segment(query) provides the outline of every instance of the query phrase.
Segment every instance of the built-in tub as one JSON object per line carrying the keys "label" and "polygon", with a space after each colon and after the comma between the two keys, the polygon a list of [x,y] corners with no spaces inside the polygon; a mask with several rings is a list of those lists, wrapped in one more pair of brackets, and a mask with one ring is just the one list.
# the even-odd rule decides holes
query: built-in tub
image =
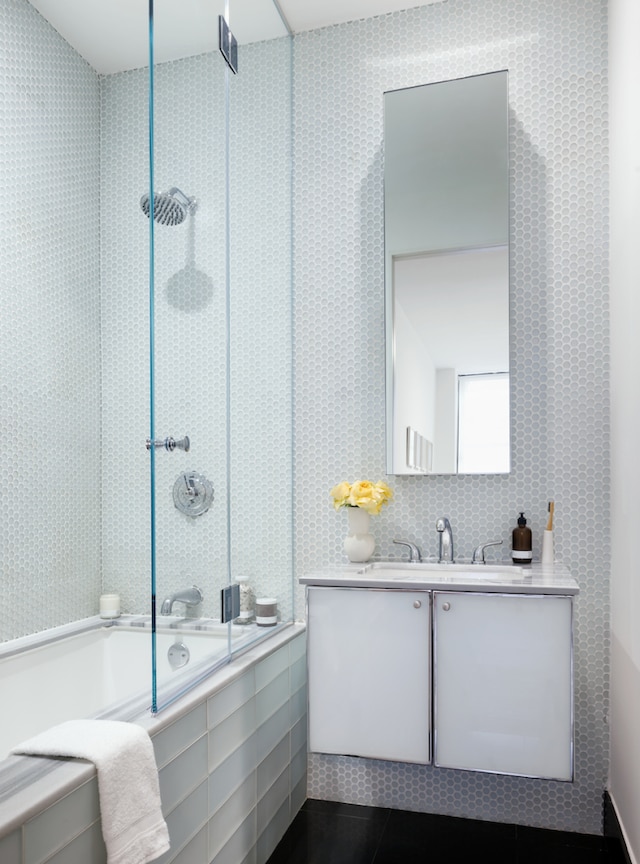
{"label": "built-in tub", "polygon": [[[3,705],[12,709],[0,711],[0,760],[5,759],[12,747],[47,728],[70,719],[96,717],[130,720],[150,706],[151,678],[151,634],[148,617],[128,616],[109,623],[93,618],[0,645],[0,689]],[[228,656],[229,636],[227,626],[203,619],[169,619],[158,628],[156,639],[156,660],[158,691],[162,697],[161,704],[172,698],[173,691],[180,691],[194,679],[207,675],[226,662]],[[236,651],[256,638],[256,626],[231,626],[231,651]]]}
{"label": "built-in tub", "polygon": [[[204,660],[182,678],[180,687],[173,682],[161,688],[163,710],[154,715],[149,711],[150,689],[146,682],[143,696],[115,704],[106,716],[134,721],[150,734],[158,768],[163,810],[171,838],[171,850],[164,864],[192,861],[226,864],[230,861],[266,862],[306,797],[306,637],[304,624],[288,623],[269,628],[234,627],[231,662]],[[107,864],[102,838],[95,767],[84,760],[10,756],[0,763],[0,863],[81,861],[85,864]],[[74,637],[87,627],[100,630],[100,620],[59,628]],[[50,705],[34,702],[31,708],[51,724]],[[22,639],[0,646],[0,657],[12,653]],[[144,651],[150,637],[149,630],[139,636]],[[193,629],[204,626],[200,620],[186,626]],[[182,693],[187,677],[194,686]],[[127,626],[123,616],[115,627]],[[2,701],[3,714],[12,709]],[[181,623],[168,635],[175,637]],[[25,637],[31,646],[36,637]]]}

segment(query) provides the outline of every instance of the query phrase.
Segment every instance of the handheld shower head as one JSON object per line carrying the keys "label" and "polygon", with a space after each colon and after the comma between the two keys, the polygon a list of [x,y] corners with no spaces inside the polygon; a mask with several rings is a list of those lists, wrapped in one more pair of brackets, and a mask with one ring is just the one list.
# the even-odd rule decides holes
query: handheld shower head
{"label": "handheld shower head", "polygon": [[[166,193],[154,193],[153,206],[155,222],[165,225],[179,225],[184,221],[188,213],[194,211],[196,206],[196,199],[187,197],[178,187],[173,187]],[[149,193],[145,193],[140,200],[140,206],[145,215],[149,218],[151,209]]]}

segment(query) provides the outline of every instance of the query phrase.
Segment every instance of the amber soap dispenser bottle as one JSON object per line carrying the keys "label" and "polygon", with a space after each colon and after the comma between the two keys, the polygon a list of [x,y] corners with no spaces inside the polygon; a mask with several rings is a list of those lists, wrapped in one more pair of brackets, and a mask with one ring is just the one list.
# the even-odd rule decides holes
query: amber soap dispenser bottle
{"label": "amber soap dispenser bottle", "polygon": [[513,529],[512,536],[512,561],[516,564],[531,564],[532,560],[532,534],[531,530],[528,526],[523,512],[521,511],[517,527]]}

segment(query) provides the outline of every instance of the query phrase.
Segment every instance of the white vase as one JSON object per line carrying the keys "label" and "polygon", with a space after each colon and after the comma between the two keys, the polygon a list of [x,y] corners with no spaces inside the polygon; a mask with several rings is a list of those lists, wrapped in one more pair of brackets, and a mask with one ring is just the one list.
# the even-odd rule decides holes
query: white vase
{"label": "white vase", "polygon": [[369,532],[370,513],[358,507],[347,507],[348,527],[348,534],[344,540],[344,549],[350,562],[359,563],[368,561],[375,548],[375,539]]}

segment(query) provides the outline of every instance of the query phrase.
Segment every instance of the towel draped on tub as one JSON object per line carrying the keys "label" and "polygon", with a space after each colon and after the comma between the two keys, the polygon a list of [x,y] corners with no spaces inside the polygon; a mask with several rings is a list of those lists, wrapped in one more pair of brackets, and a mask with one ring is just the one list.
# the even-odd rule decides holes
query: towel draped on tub
{"label": "towel draped on tub", "polygon": [[72,720],[54,727],[14,747],[11,752],[15,754],[57,757],[74,757],[91,761],[96,765],[103,835],[107,852],[107,864],[144,864],[154,860],[170,848],[168,830],[162,814],[157,767],[150,737],[144,729],[132,723],[102,720]]}

